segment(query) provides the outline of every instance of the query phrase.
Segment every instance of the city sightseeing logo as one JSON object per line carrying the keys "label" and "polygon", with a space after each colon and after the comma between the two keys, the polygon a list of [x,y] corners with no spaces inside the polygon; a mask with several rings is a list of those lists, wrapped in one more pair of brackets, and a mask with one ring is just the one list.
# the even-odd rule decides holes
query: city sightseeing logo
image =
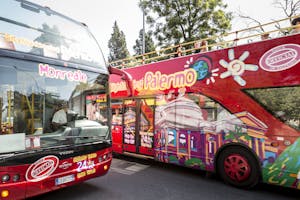
{"label": "city sightseeing logo", "polygon": [[283,71],[293,67],[300,62],[300,45],[296,44],[282,44],[284,45],[277,46],[271,49],[264,53],[264,54],[260,59],[259,64],[262,69],[266,71],[273,72]]}
{"label": "city sightseeing logo", "polygon": [[58,157],[51,155],[49,155],[41,158],[29,166],[29,167],[26,172],[26,174],[25,176],[27,181],[33,182],[37,182],[42,180],[50,176],[56,169],[59,163],[59,161]]}

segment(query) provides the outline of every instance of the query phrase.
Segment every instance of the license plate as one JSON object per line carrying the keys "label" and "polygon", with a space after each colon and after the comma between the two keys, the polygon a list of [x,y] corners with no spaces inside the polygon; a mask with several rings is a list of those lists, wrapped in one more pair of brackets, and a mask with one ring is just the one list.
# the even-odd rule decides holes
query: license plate
{"label": "license plate", "polygon": [[75,175],[73,174],[71,175],[70,175],[58,178],[55,179],[55,185],[58,185],[67,183],[71,182],[75,180]]}

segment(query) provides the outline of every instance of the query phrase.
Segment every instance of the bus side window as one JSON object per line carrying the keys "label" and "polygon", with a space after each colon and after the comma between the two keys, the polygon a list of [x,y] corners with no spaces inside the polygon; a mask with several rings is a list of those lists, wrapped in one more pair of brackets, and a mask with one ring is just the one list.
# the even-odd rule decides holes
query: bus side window
{"label": "bus side window", "polygon": [[119,108],[115,108],[117,109],[114,109],[112,119],[112,124],[119,125],[123,124],[122,123],[122,115]]}

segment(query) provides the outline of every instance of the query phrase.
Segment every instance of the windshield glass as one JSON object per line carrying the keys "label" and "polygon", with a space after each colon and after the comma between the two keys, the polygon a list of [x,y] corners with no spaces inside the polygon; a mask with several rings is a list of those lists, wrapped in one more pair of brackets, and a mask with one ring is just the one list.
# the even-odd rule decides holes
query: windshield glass
{"label": "windshield glass", "polygon": [[48,8],[39,6],[26,1],[16,0],[1,0],[0,23],[0,48],[20,51],[68,61],[93,66],[102,69],[103,72],[107,72],[102,53],[95,39],[88,30],[86,26],[57,13]]}
{"label": "windshield glass", "polygon": [[[108,126],[109,112],[107,112],[107,94],[108,75],[85,71],[68,67],[63,67],[27,61],[23,61],[9,58],[0,58],[0,106],[1,110],[0,115],[1,128],[0,133],[0,154],[3,153],[53,147],[64,145],[76,145],[84,143],[104,141],[110,139],[110,134]],[[92,117],[90,114],[92,103],[94,105]]]}

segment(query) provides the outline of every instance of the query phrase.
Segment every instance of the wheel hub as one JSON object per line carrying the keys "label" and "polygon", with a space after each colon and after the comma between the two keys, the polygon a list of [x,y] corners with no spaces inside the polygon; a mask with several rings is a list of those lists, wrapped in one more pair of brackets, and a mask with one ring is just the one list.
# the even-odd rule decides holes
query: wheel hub
{"label": "wheel hub", "polygon": [[240,182],[247,180],[247,179],[250,175],[251,169],[250,165],[247,159],[246,159],[242,156],[238,154],[232,154],[225,159],[224,164],[224,168],[227,175],[231,179],[235,181]]}

